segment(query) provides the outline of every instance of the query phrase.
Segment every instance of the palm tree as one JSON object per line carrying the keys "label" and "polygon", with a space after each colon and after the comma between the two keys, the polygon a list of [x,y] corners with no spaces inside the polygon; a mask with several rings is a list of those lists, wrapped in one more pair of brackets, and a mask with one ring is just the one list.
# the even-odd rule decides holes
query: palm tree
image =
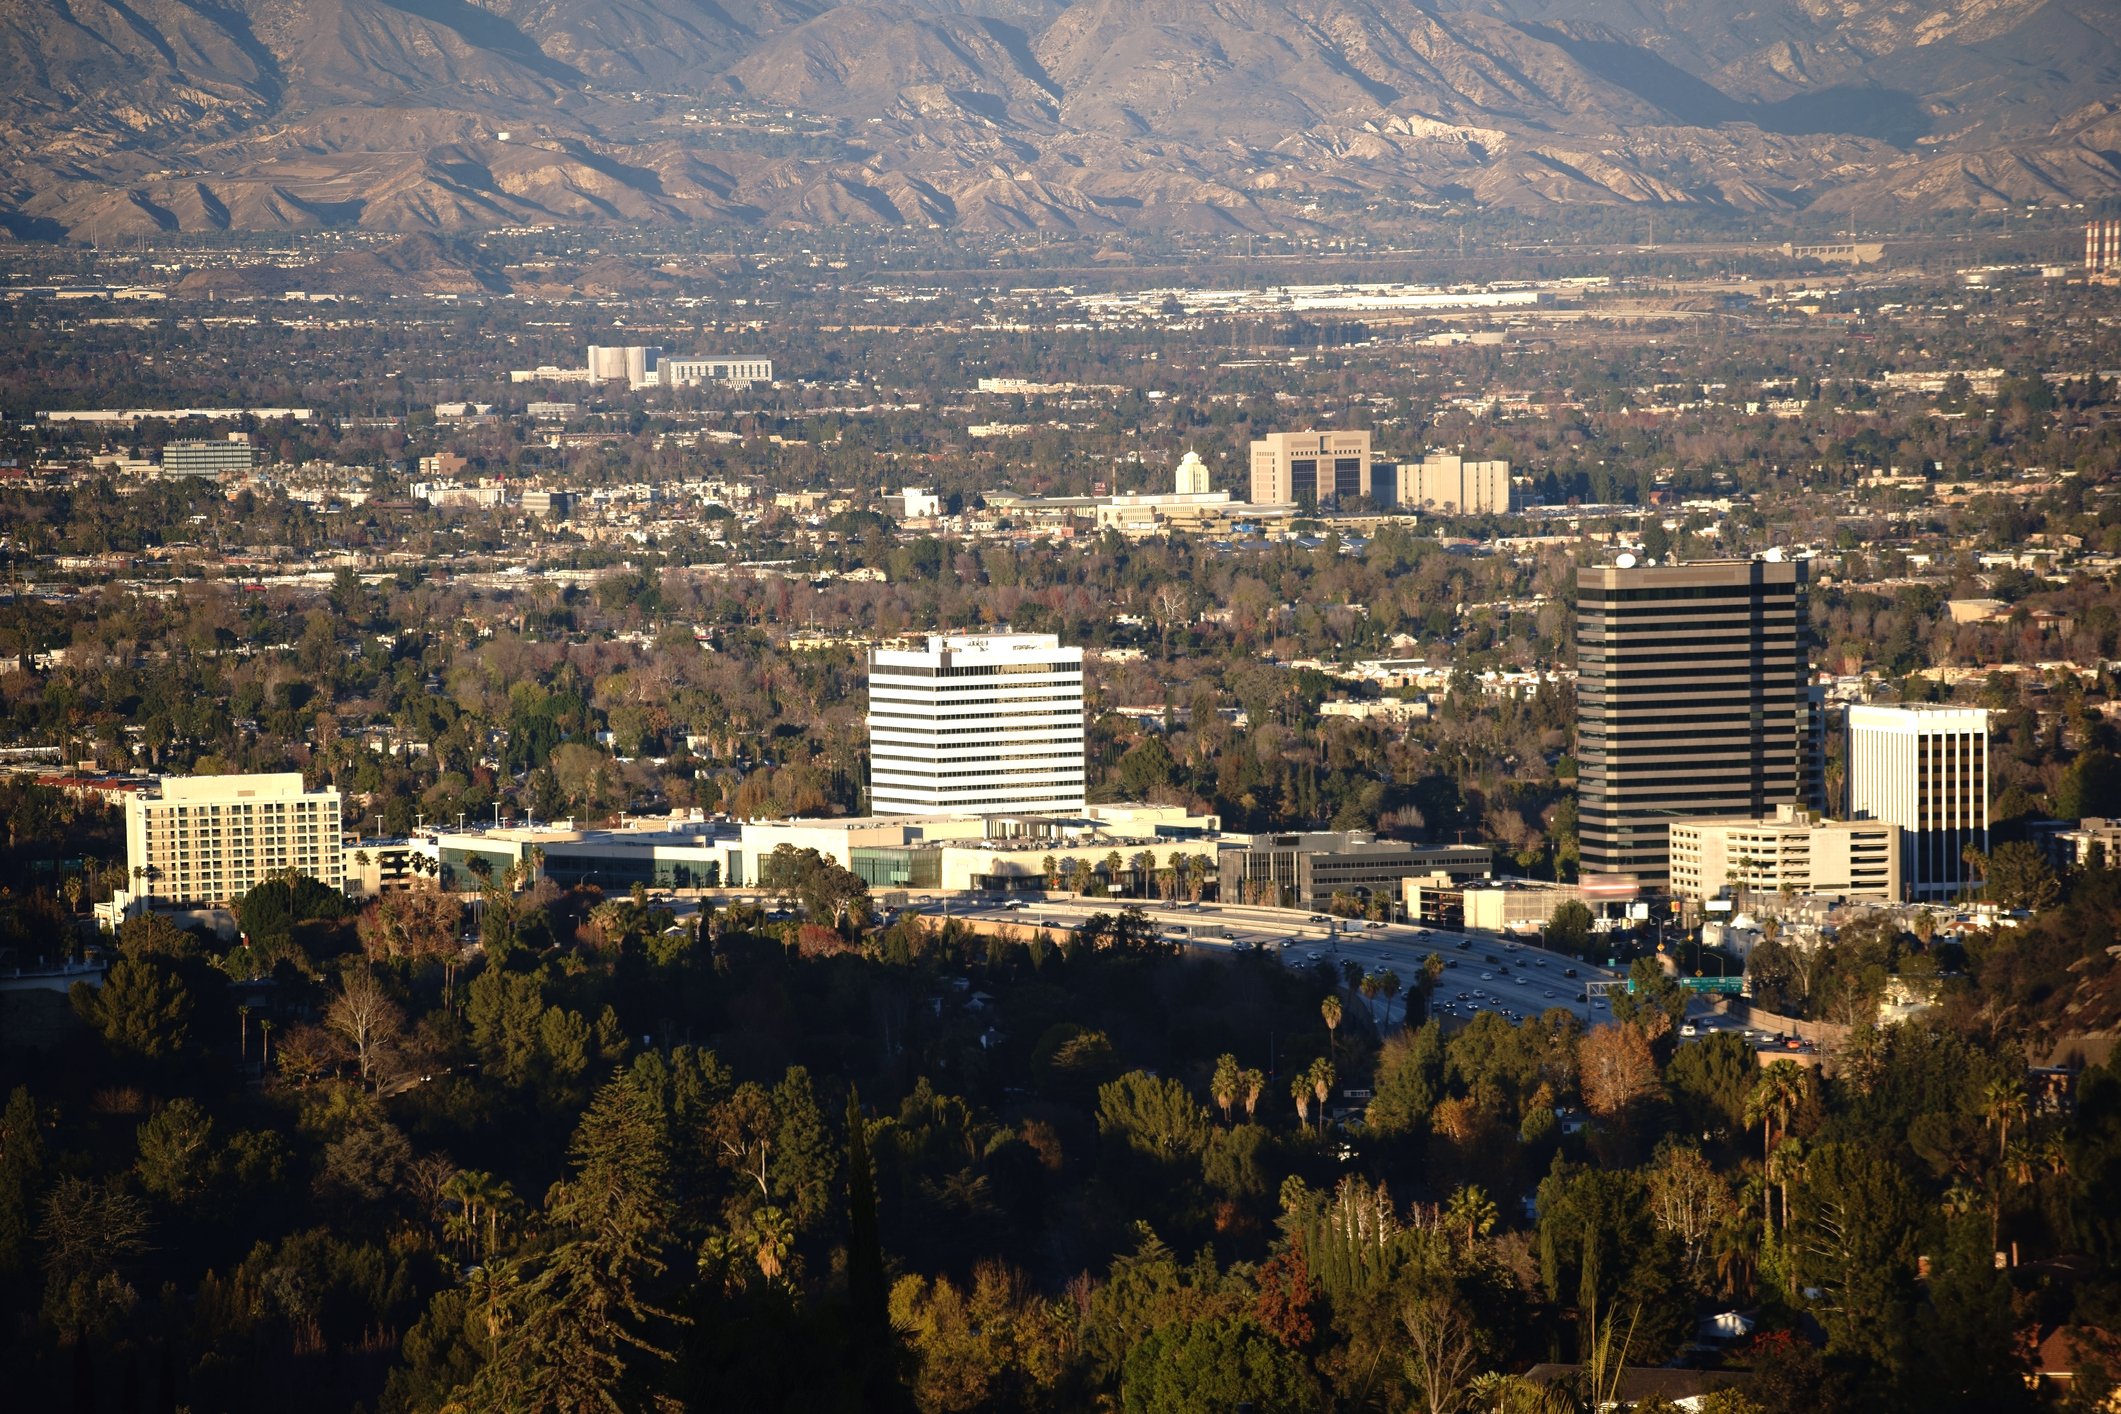
{"label": "palm tree", "polygon": [[1291,1085],[1292,1096],[1298,1112],[1301,1125],[1308,1128],[1312,1092],[1308,1075],[1299,1075],[1292,1080]]}
{"label": "palm tree", "polygon": [[[1788,1125],[1802,1103],[1805,1092],[1802,1068],[1789,1060],[1778,1060],[1764,1070],[1747,1099],[1743,1119],[1746,1127],[1761,1126],[1763,1130],[1763,1163],[1772,1161],[1775,1129],[1781,1128],[1786,1133]],[[1764,1201],[1764,1217],[1771,1230],[1773,1218],[1771,1203]]]}
{"label": "palm tree", "polygon": [[1988,871],[1989,859],[1974,843],[1969,843],[1962,848],[1962,863],[1966,866],[1962,891],[1962,901],[1970,900],[1975,892],[1983,886]]}
{"label": "palm tree", "polygon": [[1044,877],[1048,888],[1058,888],[1059,874],[1058,865],[1055,857],[1049,854],[1043,857],[1041,864],[1041,871]]}
{"label": "palm tree", "polygon": [[1212,862],[1207,856],[1199,854],[1187,855],[1186,864],[1187,884],[1191,900],[1197,902],[1200,898],[1208,878]]}
{"label": "palm tree", "polygon": [[1265,1088],[1265,1075],[1257,1069],[1247,1069],[1241,1075],[1241,1090],[1249,1124],[1255,1119],[1256,1106]]}
{"label": "palm tree", "polygon": [[1342,1016],[1342,1005],[1337,995],[1328,995],[1321,1003],[1322,1015],[1329,1029],[1329,1049],[1333,1049],[1337,1059],[1337,1029]]}
{"label": "palm tree", "polygon": [[1324,1059],[1313,1061],[1306,1077],[1309,1081],[1319,1104],[1320,1128],[1322,1134],[1326,1117],[1325,1102],[1336,1079],[1334,1067]]}
{"label": "palm tree", "polygon": [[1372,1009],[1373,1018],[1375,1001],[1382,992],[1378,977],[1374,974],[1365,973],[1361,978],[1357,989],[1366,1002]]}
{"label": "palm tree", "polygon": [[1135,853],[1128,860],[1129,866],[1139,882],[1139,886],[1144,897],[1153,885],[1156,867],[1154,851],[1143,850]]}
{"label": "palm tree", "polygon": [[1787,1231],[1790,1219],[1789,1206],[1789,1188],[1793,1179],[1801,1178],[1804,1171],[1805,1150],[1802,1140],[1786,1137],[1776,1148],[1768,1160],[1767,1180],[1780,1188],[1783,1230]]}
{"label": "palm tree", "polygon": [[443,1190],[443,1197],[457,1201],[461,1211],[450,1220],[450,1230],[461,1239],[477,1244],[483,1236],[483,1255],[490,1260],[497,1248],[499,1222],[507,1209],[514,1205],[515,1196],[511,1185],[488,1172],[460,1171]]}
{"label": "palm tree", "polygon": [[1402,989],[1401,979],[1391,969],[1385,969],[1376,976],[1379,988],[1387,1000],[1386,1015],[1386,1025],[1390,1025],[1392,1004]]}
{"label": "palm tree", "polygon": [[1483,1189],[1475,1185],[1466,1185],[1454,1192],[1445,1209],[1442,1220],[1454,1236],[1461,1230],[1465,1233],[1467,1250],[1471,1250],[1479,1238],[1488,1234],[1499,1219],[1499,1210]]}
{"label": "palm tree", "polygon": [[1217,1060],[1210,1086],[1213,1097],[1224,1113],[1226,1124],[1230,1121],[1232,1107],[1237,1098],[1241,1082],[1241,1073],[1235,1055],[1225,1054]]}
{"label": "palm tree", "polygon": [[2015,1079],[1999,1077],[1989,1081],[1983,1091],[1983,1111],[1987,1126],[1998,1133],[1998,1163],[2002,1162],[2007,1151],[2010,1128],[2013,1121],[2023,1117],[2026,1104],[2022,1084]]}

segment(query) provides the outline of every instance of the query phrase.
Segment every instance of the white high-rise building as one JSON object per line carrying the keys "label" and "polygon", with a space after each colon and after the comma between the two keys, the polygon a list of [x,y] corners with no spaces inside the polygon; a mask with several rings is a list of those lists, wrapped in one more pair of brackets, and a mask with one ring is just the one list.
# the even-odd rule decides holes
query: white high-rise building
{"label": "white high-rise building", "polygon": [[871,811],[878,815],[1081,811],[1085,805],[1085,723],[1081,648],[1063,648],[1056,634],[930,635],[926,651],[873,650],[870,655]]}
{"label": "white high-rise building", "polygon": [[1962,854],[1969,844],[1984,853],[1988,850],[1988,711],[1980,708],[1851,705],[1848,711],[1848,813],[1853,820],[1885,820],[1901,830],[1901,874],[1905,898],[1914,901],[1950,899],[1970,882]]}
{"label": "white high-rise building", "polygon": [[127,803],[127,851],[132,897],[143,901],[208,903],[232,900],[288,868],[340,890],[343,884],[340,793],[333,789],[307,791],[300,773],[276,773],[165,779],[159,799],[130,798]]}

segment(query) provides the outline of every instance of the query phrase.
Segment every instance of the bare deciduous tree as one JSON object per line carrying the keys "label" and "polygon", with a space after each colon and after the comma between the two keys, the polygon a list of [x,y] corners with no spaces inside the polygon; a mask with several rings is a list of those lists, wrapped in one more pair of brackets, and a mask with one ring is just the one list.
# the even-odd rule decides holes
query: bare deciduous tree
{"label": "bare deciduous tree", "polygon": [[385,1079],[388,1060],[404,1032],[404,1014],[372,972],[365,968],[349,969],[342,975],[341,990],[326,1013],[326,1026],[345,1039],[355,1055],[363,1081],[380,1088]]}
{"label": "bare deciduous tree", "polygon": [[1401,1313],[1401,1323],[1409,1338],[1403,1369],[1415,1396],[1414,1407],[1435,1414],[1454,1414],[1465,1406],[1465,1389],[1479,1359],[1474,1326],[1454,1302],[1444,1297],[1424,1297],[1408,1305]]}

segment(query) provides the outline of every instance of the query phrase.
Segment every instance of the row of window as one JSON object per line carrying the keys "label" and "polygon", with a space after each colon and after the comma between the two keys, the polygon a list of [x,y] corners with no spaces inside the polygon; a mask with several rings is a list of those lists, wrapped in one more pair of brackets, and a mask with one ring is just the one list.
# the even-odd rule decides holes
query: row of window
{"label": "row of window", "polygon": [[1052,674],[1080,678],[1082,670],[1080,663],[1005,663],[979,666],[948,666],[934,667],[899,665],[871,665],[872,682],[895,677],[927,679],[1004,676],[1009,675]]}
{"label": "row of window", "polygon": [[1578,592],[1579,603],[1646,603],[1666,601],[1688,601],[1745,599],[1766,602],[1803,596],[1803,591],[1795,584],[1738,584],[1690,586],[1668,585],[1652,587],[1617,588],[1598,585],[1580,585]]}

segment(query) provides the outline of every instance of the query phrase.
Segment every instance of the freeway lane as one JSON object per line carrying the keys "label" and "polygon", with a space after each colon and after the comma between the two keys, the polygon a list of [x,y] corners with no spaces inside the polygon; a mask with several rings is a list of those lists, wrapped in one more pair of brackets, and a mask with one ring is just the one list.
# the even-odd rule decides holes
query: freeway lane
{"label": "freeway lane", "polygon": [[[1536,1016],[1550,1007],[1564,1007],[1591,1024],[1611,1014],[1597,997],[1578,1002],[1587,982],[1614,982],[1622,976],[1522,941],[1401,924],[1371,927],[1359,920],[1328,920],[1302,911],[1236,904],[1174,904],[1140,900],[1161,934],[1209,951],[1260,948],[1276,953],[1287,966],[1355,961],[1368,973],[1389,968],[1410,986],[1430,952],[1441,954],[1447,966],[1436,996],[1439,1011],[1465,1018],[1481,1011],[1499,1011],[1513,1021]],[[1008,900],[914,895],[913,904],[932,914],[1062,929],[1075,927],[1096,912],[1116,913],[1135,900],[1025,897]],[[1383,1024],[1386,1002],[1371,1003],[1373,1019]],[[1404,1010],[1405,992],[1391,1007],[1394,1024]]]}

